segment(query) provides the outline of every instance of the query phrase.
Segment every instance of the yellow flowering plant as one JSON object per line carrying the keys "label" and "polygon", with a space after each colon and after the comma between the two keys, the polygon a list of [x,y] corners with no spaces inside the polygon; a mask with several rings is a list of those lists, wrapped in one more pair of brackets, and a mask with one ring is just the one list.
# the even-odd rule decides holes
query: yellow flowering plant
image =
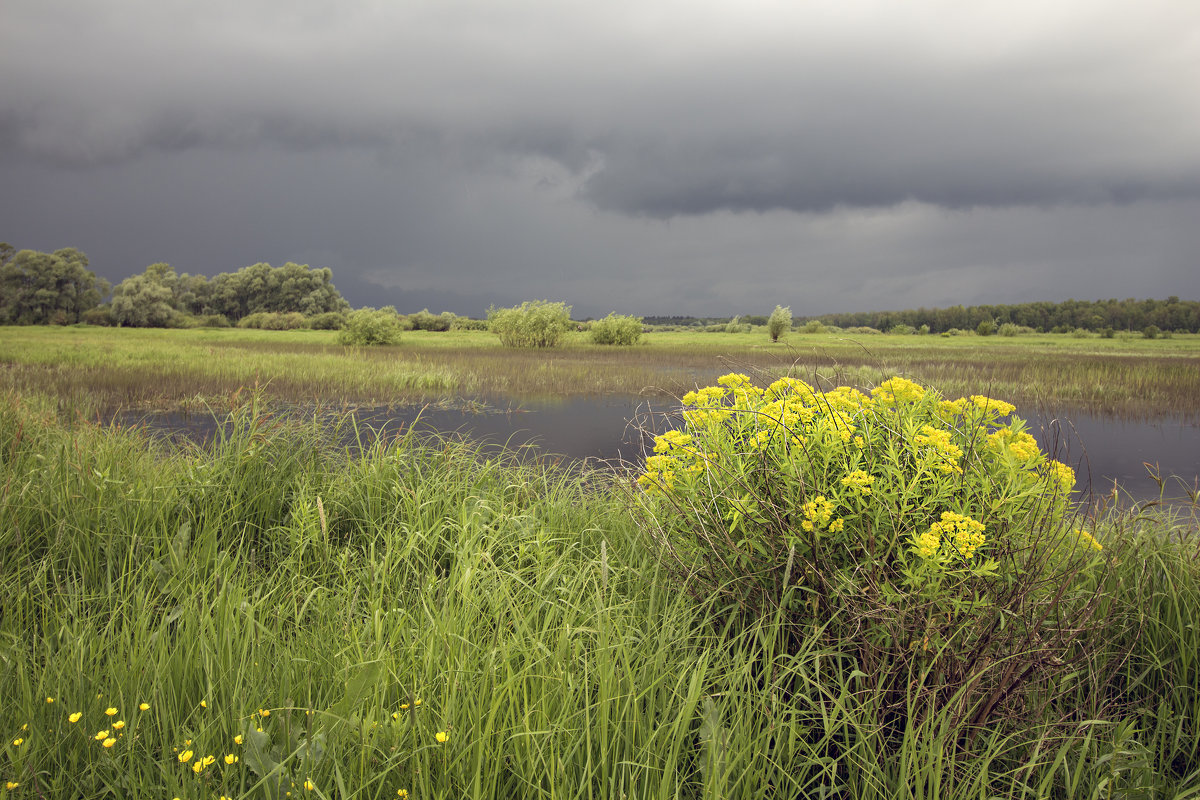
{"label": "yellow flowering plant", "polygon": [[724,598],[750,618],[781,613],[797,642],[819,630],[839,644],[856,644],[859,669],[903,688],[917,669],[939,676],[941,694],[986,715],[1023,684],[1070,661],[1080,627],[1091,611],[1085,589],[1071,590],[1080,571],[1100,562],[1100,551],[1072,528],[1074,471],[1044,454],[1011,404],[980,395],[952,400],[904,378],[894,377],[865,392],[844,385],[823,391],[790,376],[761,387],[744,374],[730,374],[683,397],[679,428],[658,435],[637,481],[639,510],[697,594]]}

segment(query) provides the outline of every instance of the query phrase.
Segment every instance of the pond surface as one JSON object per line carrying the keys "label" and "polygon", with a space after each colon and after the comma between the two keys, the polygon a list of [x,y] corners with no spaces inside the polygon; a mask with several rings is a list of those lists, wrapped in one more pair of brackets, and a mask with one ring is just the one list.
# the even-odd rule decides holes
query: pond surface
{"label": "pond surface", "polygon": [[[463,409],[400,407],[357,408],[355,412],[361,427],[392,436],[410,429],[457,435],[477,440],[491,448],[507,447],[532,456],[558,458],[568,462],[589,460],[636,461],[642,456],[643,440],[638,425],[661,432],[670,426],[670,412],[679,410],[677,404],[622,396],[569,398],[556,403],[528,403],[512,408]],[[1028,420],[1029,429],[1045,450],[1077,470],[1079,496],[1107,494],[1117,482],[1125,499],[1148,500],[1159,497],[1159,487],[1143,464],[1150,463],[1162,477],[1179,476],[1192,488],[1200,478],[1200,425],[1178,421],[1132,422],[1073,413],[1062,417],[1041,416]],[[121,423],[141,423],[176,438],[205,441],[216,431],[216,422],[210,414],[150,413],[131,412],[117,417]],[[1166,496],[1177,498],[1184,496],[1178,481],[1167,480]]]}

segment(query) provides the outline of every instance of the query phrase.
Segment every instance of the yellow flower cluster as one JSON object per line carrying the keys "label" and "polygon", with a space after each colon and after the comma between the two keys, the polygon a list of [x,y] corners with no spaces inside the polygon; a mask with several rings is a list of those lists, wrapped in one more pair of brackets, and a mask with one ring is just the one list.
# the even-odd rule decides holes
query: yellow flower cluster
{"label": "yellow flower cluster", "polygon": [[949,546],[949,553],[956,553],[966,560],[971,560],[978,549],[986,543],[983,524],[967,516],[954,512],[942,512],[940,521],[932,524],[929,529],[913,538],[913,552],[923,559],[932,559],[942,551],[944,544]]}
{"label": "yellow flower cluster", "polygon": [[919,433],[914,437],[913,441],[917,448],[924,448],[923,457],[932,462],[937,469],[944,473],[961,473],[962,469],[959,462],[963,455],[961,448],[954,444],[950,432],[926,425],[922,427]]}
{"label": "yellow flower cluster", "polygon": [[872,485],[876,478],[862,470],[855,470],[840,480],[841,485],[847,487],[851,492],[860,496],[870,495],[872,490]]}
{"label": "yellow flower cluster", "polygon": [[986,397],[981,395],[973,395],[969,398],[972,404],[984,413],[985,418],[992,420],[1007,416],[1015,411],[1016,406],[1007,402]]}
{"label": "yellow flower cluster", "polygon": [[918,402],[925,396],[925,389],[912,381],[898,377],[893,377],[872,390],[871,395],[875,402],[887,406],[894,406],[904,403]]}
{"label": "yellow flower cluster", "polygon": [[995,452],[1001,454],[1007,453],[1020,462],[1028,462],[1036,459],[1042,454],[1034,437],[1026,432],[1014,430],[1010,427],[1000,429],[988,434],[987,441],[988,447]]}
{"label": "yellow flower cluster", "polygon": [[1076,528],[1075,533],[1082,542],[1089,547],[1097,551],[1102,551],[1104,548],[1091,534],[1084,530]]}
{"label": "yellow flower cluster", "polygon": [[810,532],[814,531],[827,530],[831,532],[841,531],[844,527],[844,519],[833,519],[833,514],[836,506],[823,496],[818,496],[813,500],[806,502],[802,508],[805,518],[801,523],[801,529]]}
{"label": "yellow flower cluster", "polygon": [[655,437],[655,441],[653,449],[655,453],[661,454],[669,452],[674,449],[687,447],[692,441],[692,437],[678,430],[669,430],[663,434]]}
{"label": "yellow flower cluster", "polygon": [[1071,492],[1075,485],[1076,477],[1074,470],[1070,467],[1062,463],[1055,460],[1051,460],[1046,463],[1046,468],[1049,474],[1049,478],[1063,494],[1067,494]]}

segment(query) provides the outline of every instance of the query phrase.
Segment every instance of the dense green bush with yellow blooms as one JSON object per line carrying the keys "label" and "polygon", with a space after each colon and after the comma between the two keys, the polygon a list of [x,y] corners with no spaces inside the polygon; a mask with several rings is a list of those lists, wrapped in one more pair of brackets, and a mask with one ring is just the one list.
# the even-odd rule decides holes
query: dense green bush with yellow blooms
{"label": "dense green bush with yellow blooms", "polygon": [[841,647],[852,642],[858,670],[895,685],[899,704],[914,679],[928,682],[934,701],[959,703],[963,720],[980,722],[1017,694],[1042,688],[1075,657],[1093,606],[1087,587],[1105,559],[1100,544],[1079,526],[1070,494],[1076,480],[1071,468],[1046,456],[1008,403],[980,395],[952,400],[897,376],[866,393],[844,386],[821,392],[799,379],[783,378],[762,389],[743,374],[731,374],[683,397],[682,426],[658,436],[640,478],[640,506],[650,526],[696,592],[724,598],[747,615],[783,614],[798,640],[819,631]]}

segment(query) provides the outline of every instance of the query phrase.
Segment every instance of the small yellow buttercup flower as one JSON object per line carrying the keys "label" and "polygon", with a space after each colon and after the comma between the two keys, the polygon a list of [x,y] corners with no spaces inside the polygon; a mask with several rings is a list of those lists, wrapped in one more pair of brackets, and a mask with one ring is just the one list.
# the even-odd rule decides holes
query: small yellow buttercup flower
{"label": "small yellow buttercup flower", "polygon": [[110,707],[106,709],[105,714],[110,717],[116,715],[119,711],[114,707]]}
{"label": "small yellow buttercup flower", "polygon": [[20,785],[19,782],[9,781],[5,783],[7,791],[11,791],[15,789]]}
{"label": "small yellow buttercup flower", "polygon": [[271,712],[267,709],[260,708],[257,713],[262,717],[269,717]]}
{"label": "small yellow buttercup flower", "polygon": [[47,696],[46,699],[46,703],[48,704],[52,704],[55,700],[53,697]]}
{"label": "small yellow buttercup flower", "polygon": [[70,723],[74,724],[80,720],[82,716],[82,712],[75,712],[70,714],[68,718]]}
{"label": "small yellow buttercup flower", "polygon": [[116,738],[109,738],[105,739],[103,743],[103,747],[110,748],[116,744]]}
{"label": "small yellow buttercup flower", "polygon": [[239,760],[238,755],[231,753],[224,756],[224,761],[227,765],[231,765],[235,763]]}
{"label": "small yellow buttercup flower", "polygon": [[448,732],[444,731],[440,731],[435,736],[436,740],[440,743],[446,743],[449,738]]}
{"label": "small yellow buttercup flower", "polygon": [[122,720],[117,720],[119,721],[114,722],[112,726],[114,730],[120,730],[125,727],[126,723]]}
{"label": "small yellow buttercup flower", "polygon": [[13,746],[18,747],[22,745],[25,739],[21,738],[17,738],[12,741]]}
{"label": "small yellow buttercup flower", "polygon": [[186,763],[192,758],[194,753],[189,749],[184,751],[178,755],[178,761],[182,763]]}
{"label": "small yellow buttercup flower", "polygon": [[94,739],[97,741],[101,741],[108,738],[110,731],[106,729],[107,730],[102,730],[95,734]]}
{"label": "small yellow buttercup flower", "polygon": [[405,789],[397,789],[397,796],[402,800],[406,800],[408,797],[408,791]]}
{"label": "small yellow buttercup flower", "polygon": [[139,709],[142,711],[146,711],[150,709],[150,705],[144,702],[139,705]]}
{"label": "small yellow buttercup flower", "polygon": [[314,783],[310,779],[306,779],[303,785],[306,791],[311,791],[316,788]]}
{"label": "small yellow buttercup flower", "polygon": [[234,743],[240,746],[243,742],[243,737],[240,733],[234,737]]}
{"label": "small yellow buttercup flower", "polygon": [[208,708],[206,700],[201,700],[200,703],[200,707],[206,709]]}
{"label": "small yellow buttercup flower", "polygon": [[201,773],[205,767],[204,761],[202,759],[198,759],[192,766],[192,771],[197,775]]}

